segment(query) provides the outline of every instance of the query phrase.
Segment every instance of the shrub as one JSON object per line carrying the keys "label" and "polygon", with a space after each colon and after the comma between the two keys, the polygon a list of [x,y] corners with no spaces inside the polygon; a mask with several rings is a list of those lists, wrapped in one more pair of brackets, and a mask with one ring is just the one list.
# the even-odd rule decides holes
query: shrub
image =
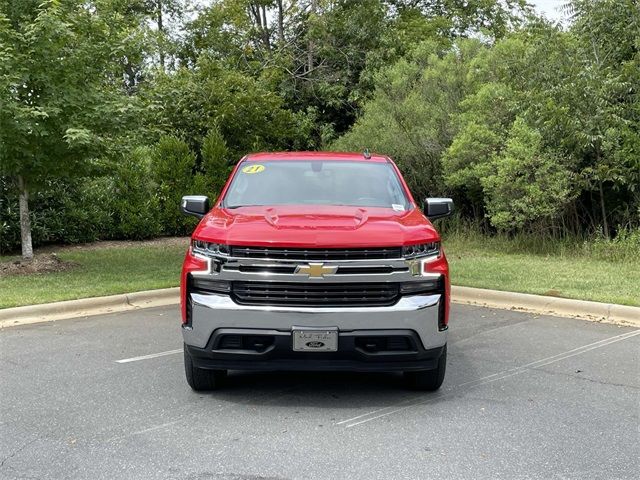
{"label": "shrub", "polygon": [[201,150],[202,162],[203,171],[210,182],[208,193],[215,197],[220,193],[230,172],[230,166],[228,161],[229,153],[225,140],[217,127],[210,129],[203,142]]}
{"label": "shrub", "polygon": [[628,227],[622,227],[618,229],[616,238],[608,239],[601,233],[590,241],[583,242],[583,250],[595,258],[616,261],[640,258],[640,228]]}
{"label": "shrub", "polygon": [[[81,243],[95,241],[111,234],[113,229],[109,200],[112,195],[106,178],[87,179],[79,178],[71,181],[53,180],[46,181],[40,190],[32,194],[30,199],[33,245],[38,246],[53,243]],[[6,177],[0,177],[0,253],[14,252],[20,250],[20,229],[17,193]]]}
{"label": "shrub", "polygon": [[108,235],[116,238],[143,239],[158,236],[163,230],[161,220],[159,201],[152,183],[149,159],[149,150],[145,148],[138,148],[133,151],[131,155],[123,158],[116,167],[115,175],[111,189],[113,194],[111,207],[113,211],[114,224],[113,235]]}
{"label": "shrub", "polygon": [[570,185],[571,175],[554,154],[545,151],[541,148],[542,138],[538,131],[527,126],[523,120],[517,118],[512,128],[503,153],[492,158],[491,167],[493,172],[480,180],[485,192],[485,201],[491,223],[497,228],[503,230],[518,230],[531,225],[534,221],[553,219],[563,210],[570,199],[571,190]]}
{"label": "shrub", "polygon": [[158,218],[161,224],[161,230],[167,235],[185,235],[192,231],[194,224],[194,218],[184,216],[180,211],[180,201],[182,196],[193,193],[194,178],[196,162],[195,155],[184,141],[172,136],[166,136],[161,138],[157,145],[150,149],[138,150],[150,156],[150,175],[153,180],[157,198]]}

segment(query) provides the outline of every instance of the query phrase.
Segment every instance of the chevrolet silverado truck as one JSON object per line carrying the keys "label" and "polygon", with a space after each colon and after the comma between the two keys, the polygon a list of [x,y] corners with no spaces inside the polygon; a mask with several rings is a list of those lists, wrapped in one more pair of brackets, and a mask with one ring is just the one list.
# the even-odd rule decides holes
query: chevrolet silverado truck
{"label": "chevrolet silverado truck", "polygon": [[450,293],[448,266],[439,235],[430,221],[452,214],[453,201],[445,198],[427,198],[421,212],[398,169],[389,157],[364,153],[290,152],[250,154],[239,161],[212,209],[206,196],[192,195],[183,197],[180,210],[201,219],[194,231],[181,273],[181,306],[186,380],[195,391],[218,389],[228,370],[271,371],[275,370],[378,371],[403,371],[414,389],[437,390],[445,377]]}

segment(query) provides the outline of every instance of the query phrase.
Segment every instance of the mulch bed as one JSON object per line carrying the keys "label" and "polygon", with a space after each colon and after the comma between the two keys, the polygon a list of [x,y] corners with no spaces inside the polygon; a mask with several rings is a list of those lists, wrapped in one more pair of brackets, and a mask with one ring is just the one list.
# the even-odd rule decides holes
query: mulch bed
{"label": "mulch bed", "polygon": [[75,262],[63,261],[54,253],[36,254],[32,261],[14,260],[0,263],[0,276],[18,275],[40,273],[47,273],[64,271],[69,270],[79,265]]}

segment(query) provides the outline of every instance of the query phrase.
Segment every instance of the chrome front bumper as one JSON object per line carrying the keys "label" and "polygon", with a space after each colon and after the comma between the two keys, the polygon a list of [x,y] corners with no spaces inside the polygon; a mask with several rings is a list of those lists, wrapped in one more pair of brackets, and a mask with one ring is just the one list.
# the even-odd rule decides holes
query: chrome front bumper
{"label": "chrome front bumper", "polygon": [[425,350],[445,346],[448,332],[439,330],[439,310],[441,298],[440,294],[404,296],[395,305],[382,307],[364,307],[322,308],[255,306],[239,305],[226,295],[191,293],[192,309],[190,324],[182,327],[184,342],[188,345],[199,348],[205,348],[215,330],[227,328],[240,329],[268,329],[280,331],[291,331],[293,326],[308,327],[338,327],[339,331],[348,332],[360,330],[374,330],[397,329],[410,330],[417,333]]}

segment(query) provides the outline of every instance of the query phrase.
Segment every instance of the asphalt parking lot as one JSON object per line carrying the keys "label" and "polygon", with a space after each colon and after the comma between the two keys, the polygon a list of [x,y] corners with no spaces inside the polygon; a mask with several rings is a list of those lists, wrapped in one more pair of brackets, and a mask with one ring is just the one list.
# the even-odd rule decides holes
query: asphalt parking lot
{"label": "asphalt parking lot", "polygon": [[0,331],[0,479],[294,479],[505,478],[612,479],[635,478],[640,470],[639,412],[640,408],[640,329],[456,305],[452,314],[447,377],[441,391],[429,394],[406,390],[398,374],[290,373],[256,374],[232,372],[225,389],[208,395],[191,392],[184,379],[177,307],[164,307],[111,315],[10,328]]}

